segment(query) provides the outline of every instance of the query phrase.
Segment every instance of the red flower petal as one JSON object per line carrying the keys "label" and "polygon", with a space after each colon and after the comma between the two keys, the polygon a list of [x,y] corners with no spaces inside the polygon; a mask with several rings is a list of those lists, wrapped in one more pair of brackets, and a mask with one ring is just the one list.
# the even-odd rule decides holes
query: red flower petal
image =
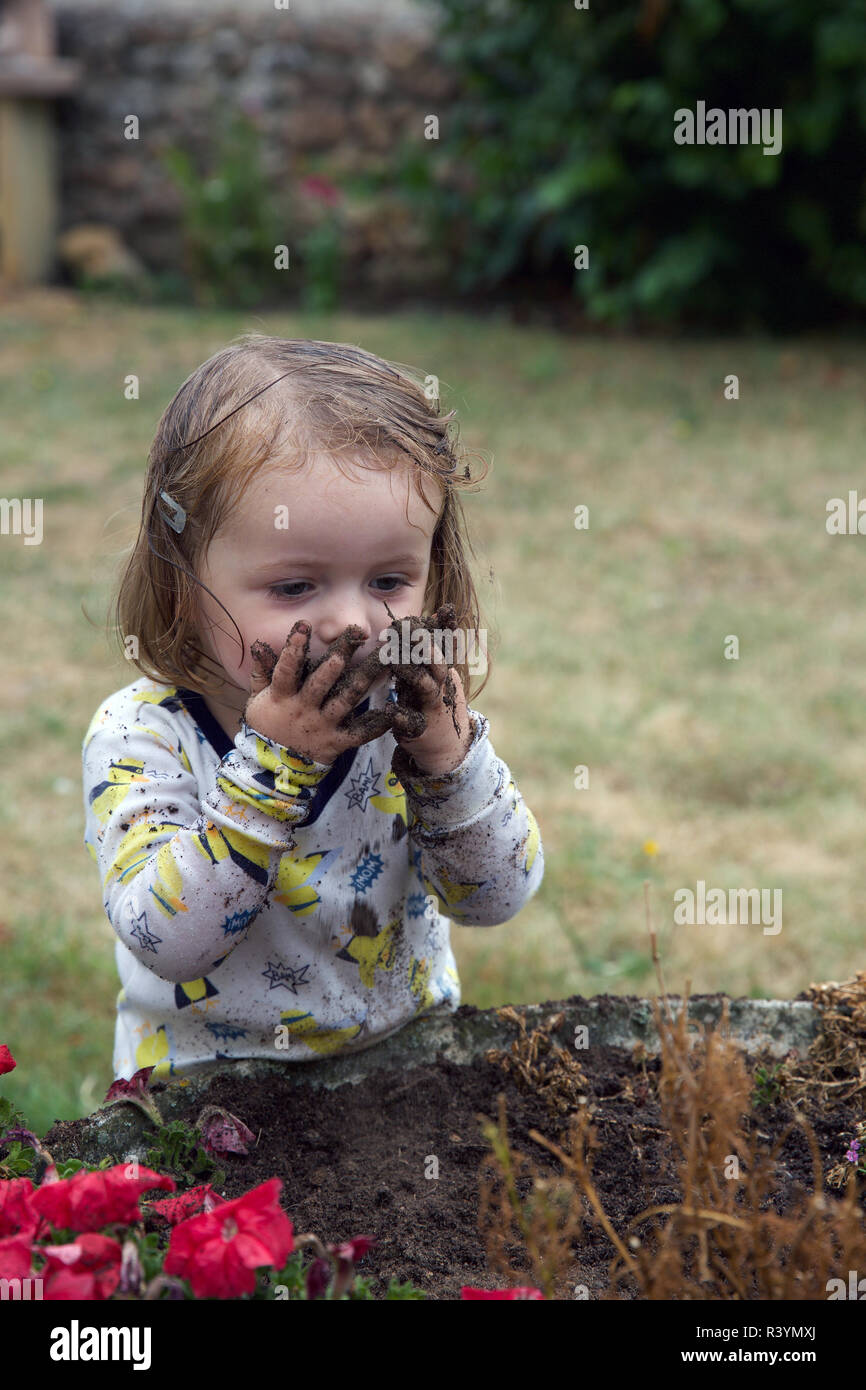
{"label": "red flower petal", "polygon": [[18,1234],[32,1238],[41,1224],[41,1219],[31,1206],[31,1197],[34,1190],[31,1180],[26,1177],[0,1181],[0,1237]]}
{"label": "red flower petal", "polygon": [[29,1238],[21,1235],[16,1235],[0,1240],[0,1278],[22,1278],[30,1276],[31,1270],[31,1247]]}
{"label": "red flower petal", "polygon": [[122,1249],[119,1243],[111,1238],[93,1233],[84,1233],[70,1244],[40,1247],[48,1262],[44,1274],[44,1299],[107,1299],[115,1290],[120,1280]]}
{"label": "red flower petal", "polygon": [[173,1226],[202,1212],[208,1213],[217,1206],[225,1204],[225,1200],[216,1193],[208,1183],[195,1187],[174,1197],[153,1200],[145,1204],[145,1210],[165,1219]]}
{"label": "red flower petal", "polygon": [[191,1217],[173,1228],[163,1271],[189,1280],[196,1297],[235,1297],[255,1289],[254,1269],[264,1266],[281,1268],[294,1248],[292,1224],[279,1206],[278,1199],[282,1184],[280,1178],[272,1178],[239,1198],[221,1204],[214,1211]]}
{"label": "red flower petal", "polygon": [[113,1223],[129,1224],[141,1219],[138,1201],[140,1193],[156,1188],[174,1192],[176,1185],[173,1179],[133,1163],[101,1171],[76,1174],[71,1178],[44,1185],[35,1192],[31,1200],[32,1209],[45,1217],[57,1228],[81,1232],[93,1232]]}
{"label": "red flower petal", "polygon": [[340,199],[340,190],[331,180],[322,175],[310,174],[300,181],[299,187],[301,192],[307,196],[319,199],[327,205],[335,205]]}
{"label": "red flower petal", "polygon": [[199,1122],[199,1127],[204,1139],[205,1148],[212,1153],[219,1154],[228,1153],[249,1154],[250,1146],[255,1143],[255,1135],[239,1118],[226,1111],[215,1108],[204,1112]]}
{"label": "red flower petal", "polygon": [[46,1278],[43,1275],[43,1300],[94,1301],[100,1299],[99,1287],[95,1276],[88,1272],[77,1273],[66,1269],[59,1269]]}
{"label": "red flower petal", "polygon": [[154,1068],[152,1066],[139,1069],[130,1079],[121,1078],[114,1081],[106,1093],[105,1101],[108,1102],[129,1095],[139,1095],[148,1089],[149,1081]]}
{"label": "red flower petal", "polygon": [[328,1249],[339,1259],[355,1262],[364,1256],[376,1242],[376,1237],[363,1235],[338,1245],[329,1245]]}
{"label": "red flower petal", "polygon": [[6,1044],[0,1044],[0,1075],[7,1073],[14,1069],[17,1064]]}

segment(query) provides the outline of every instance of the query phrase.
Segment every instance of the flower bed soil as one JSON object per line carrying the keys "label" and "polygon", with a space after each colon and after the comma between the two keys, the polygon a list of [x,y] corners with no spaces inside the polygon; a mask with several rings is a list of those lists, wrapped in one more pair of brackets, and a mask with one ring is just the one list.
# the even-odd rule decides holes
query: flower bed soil
{"label": "flower bed soil", "polygon": [[[205,1104],[221,1105],[242,1119],[259,1138],[250,1155],[220,1158],[227,1177],[221,1193],[231,1199],[276,1174],[283,1180],[281,1202],[298,1232],[311,1232],[332,1243],[369,1233],[378,1239],[357,1270],[372,1279],[375,1296],[382,1296],[390,1279],[410,1281],[433,1300],[458,1299],[461,1286],[504,1287],[504,1279],[489,1267],[478,1222],[480,1164],[490,1151],[480,1129],[479,1116],[496,1121],[500,1091],[506,1098],[509,1143],[546,1176],[561,1176],[559,1161],[528,1136],[533,1128],[567,1150],[569,1116],[576,1109],[552,1091],[525,1085],[499,1057],[459,1066],[439,1053],[435,1060],[407,1071],[376,1071],[360,1082],[332,1089],[292,1084],[275,1074],[252,1078],[218,1074],[186,1113],[175,1108],[173,1115],[192,1125]],[[630,1049],[609,1046],[581,1052],[582,1086],[598,1134],[590,1165],[597,1191],[616,1231],[622,1236],[630,1220],[649,1206],[681,1200],[670,1142],[662,1123],[655,1083],[660,1059],[651,1055],[642,1067]],[[579,1284],[594,1298],[606,1292],[613,1245],[592,1218],[587,1219],[571,1268],[556,1288],[556,1298],[571,1298]],[[826,1174],[839,1164],[863,1111],[854,1105],[814,1106],[807,1100],[800,1106],[816,1135]],[[812,1162],[805,1134],[795,1130],[780,1149],[773,1208],[784,1213],[799,1193],[812,1190]],[[745,1127],[771,1145],[788,1127],[795,1113],[787,1103],[755,1107]],[[56,1157],[92,1156],[79,1143],[88,1120],[55,1124],[43,1142]],[[508,1250],[515,1269],[528,1268],[515,1245]],[[438,1159],[438,1177],[425,1177],[431,1155]],[[521,1197],[529,1191],[530,1178],[517,1181]],[[762,1059],[746,1058],[751,1074]],[[158,1106],[164,1085],[152,1087]],[[636,1295],[626,1282],[619,1296]]]}

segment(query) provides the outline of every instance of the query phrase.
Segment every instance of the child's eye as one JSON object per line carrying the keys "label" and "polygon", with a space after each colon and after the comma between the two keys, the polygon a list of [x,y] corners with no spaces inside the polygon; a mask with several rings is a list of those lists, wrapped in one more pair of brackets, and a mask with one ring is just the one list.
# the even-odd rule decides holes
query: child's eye
{"label": "child's eye", "polygon": [[[308,581],[290,581],[283,584],[271,587],[270,591],[275,597],[285,599],[293,599],[301,596],[300,591],[310,587]],[[383,591],[391,594],[397,587],[401,587],[405,582],[401,576],[386,576],[379,579],[374,583],[394,586]]]}
{"label": "child's eye", "polygon": [[308,581],[293,581],[282,585],[274,586],[269,591],[279,598],[293,598],[301,596],[297,593],[285,593],[284,590],[289,589],[294,589],[299,586],[304,587]]}

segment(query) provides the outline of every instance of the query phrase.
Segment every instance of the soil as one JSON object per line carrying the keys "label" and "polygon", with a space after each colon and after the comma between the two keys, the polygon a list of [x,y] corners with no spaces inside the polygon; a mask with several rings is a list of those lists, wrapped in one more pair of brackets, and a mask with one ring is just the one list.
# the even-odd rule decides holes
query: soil
{"label": "soil", "polygon": [[[567,1150],[567,1125],[582,1092],[591,1106],[599,1143],[591,1155],[591,1173],[606,1213],[621,1236],[631,1219],[650,1205],[681,1201],[669,1139],[662,1123],[655,1085],[660,1059],[650,1055],[642,1066],[629,1049],[600,1046],[580,1053],[580,1064],[551,1087],[527,1087],[500,1058],[459,1066],[438,1054],[435,1061],[407,1072],[380,1071],[360,1082],[333,1090],[291,1085],[273,1074],[253,1081],[217,1075],[186,1120],[192,1124],[205,1104],[221,1105],[242,1119],[259,1138],[250,1155],[220,1158],[227,1175],[221,1193],[231,1199],[276,1174],[283,1179],[281,1201],[297,1233],[314,1232],[324,1241],[339,1242],[358,1235],[375,1235],[377,1242],[358,1265],[358,1272],[372,1278],[375,1297],[382,1297],[391,1278],[420,1288],[430,1300],[459,1300],[462,1285],[499,1289],[509,1282],[488,1265],[479,1225],[479,1168],[490,1151],[480,1128],[481,1117],[496,1121],[500,1092],[505,1098],[509,1143],[547,1177],[561,1176],[559,1160],[528,1136],[533,1128]],[[586,1219],[572,1266],[556,1288],[556,1298],[573,1298],[575,1285],[584,1285],[593,1299],[606,1293],[613,1246],[594,1219]],[[813,1110],[802,1108],[815,1132],[826,1174],[841,1160],[863,1112],[853,1105]],[[793,1132],[780,1151],[773,1208],[784,1213],[801,1192],[813,1189],[809,1145],[801,1130]],[[773,1143],[789,1125],[794,1112],[784,1103],[757,1107],[745,1121]],[[50,1150],[54,1140],[66,1156],[74,1156],[76,1123],[56,1125],[43,1141]],[[515,1269],[528,1269],[516,1244],[507,1250]],[[438,1159],[438,1177],[426,1177],[431,1157]],[[530,1178],[518,1179],[520,1195],[528,1193]],[[746,1058],[751,1074],[761,1058]],[[626,1285],[619,1297],[635,1297]]]}

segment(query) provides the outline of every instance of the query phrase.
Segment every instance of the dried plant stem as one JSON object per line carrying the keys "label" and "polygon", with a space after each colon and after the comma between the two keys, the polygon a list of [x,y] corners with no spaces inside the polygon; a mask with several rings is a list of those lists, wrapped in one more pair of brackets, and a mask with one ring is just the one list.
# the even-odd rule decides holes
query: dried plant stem
{"label": "dried plant stem", "polygon": [[[610,1240],[632,1272],[637,1273],[638,1267],[636,1262],[630,1254],[612,1226],[603,1208],[593,1185],[590,1180],[582,1158],[576,1161],[564,1153],[559,1147],[544,1137],[537,1130],[531,1129],[528,1136],[553,1153],[565,1167],[575,1173],[582,1189],[589,1199],[598,1218]],[[582,1151],[583,1125],[577,1135]]]}
{"label": "dried plant stem", "polygon": [[674,1203],[654,1206],[643,1210],[631,1225],[634,1225],[655,1215],[675,1213],[679,1215],[702,1219],[712,1224],[720,1223],[746,1230],[751,1229],[748,1221],[706,1208],[701,1208],[679,1203]]}
{"label": "dried plant stem", "polygon": [[330,1258],[327,1251],[318,1236],[313,1233],[307,1233],[294,1237],[294,1245],[296,1248],[310,1246],[315,1252],[318,1257],[326,1260]]}
{"label": "dried plant stem", "polygon": [[652,919],[650,900],[650,880],[644,879],[645,911],[651,946],[652,958],[656,971],[662,999],[668,1016],[668,1020],[672,1023],[673,1021],[663,977],[660,958],[658,953],[656,929]]}

